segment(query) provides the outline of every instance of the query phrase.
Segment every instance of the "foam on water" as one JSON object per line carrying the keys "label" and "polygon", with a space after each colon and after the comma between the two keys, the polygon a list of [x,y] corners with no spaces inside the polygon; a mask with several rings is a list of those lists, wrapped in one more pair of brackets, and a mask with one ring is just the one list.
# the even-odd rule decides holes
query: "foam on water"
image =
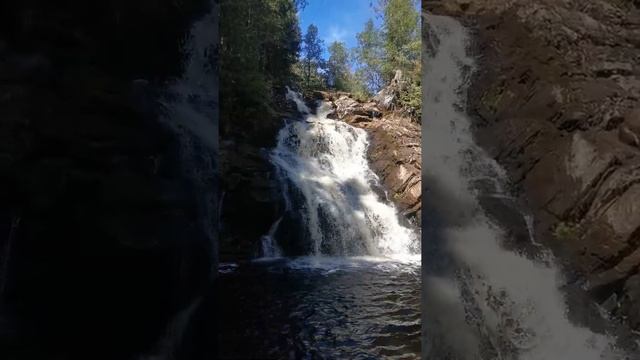
{"label": "foam on water", "polygon": [[[373,190],[378,184],[378,178],[369,167],[366,157],[368,144],[367,133],[362,129],[353,127],[343,122],[327,118],[331,110],[328,104],[322,102],[313,115],[298,93],[288,90],[287,97],[294,102],[304,117],[302,121],[290,121],[279,131],[277,147],[270,154],[271,162],[276,166],[289,211],[298,211],[311,246],[310,255],[362,256],[409,257],[418,255],[419,242],[413,230],[400,224],[397,210]],[[292,207],[290,203],[292,198],[300,199],[298,206]]]}

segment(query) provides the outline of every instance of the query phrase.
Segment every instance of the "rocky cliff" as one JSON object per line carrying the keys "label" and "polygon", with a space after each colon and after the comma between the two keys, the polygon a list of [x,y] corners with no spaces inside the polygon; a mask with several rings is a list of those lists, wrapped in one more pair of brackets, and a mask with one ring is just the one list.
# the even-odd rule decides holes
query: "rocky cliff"
{"label": "rocky cliff", "polygon": [[465,22],[473,32],[473,48],[477,56],[477,68],[470,92],[469,112],[474,115],[476,140],[508,170],[516,189],[528,202],[535,215],[535,232],[540,241],[551,247],[566,263],[566,268],[579,275],[594,298],[634,328],[640,328],[640,109],[640,11],[632,1],[612,0],[575,1],[569,0],[456,0],[452,1],[423,1],[423,8],[428,12],[453,16]]}
{"label": "rocky cliff", "polygon": [[209,10],[209,1],[144,1],[54,2],[32,1],[3,1],[0,7],[0,224],[0,357],[7,359],[55,358],[60,359],[124,359],[155,347],[171,317],[187,306],[208,285],[214,260],[210,236],[197,224],[202,214],[199,199],[203,196],[185,172],[177,136],[157,120],[162,109],[156,101],[167,80],[180,75],[182,58],[181,46],[192,21]]}

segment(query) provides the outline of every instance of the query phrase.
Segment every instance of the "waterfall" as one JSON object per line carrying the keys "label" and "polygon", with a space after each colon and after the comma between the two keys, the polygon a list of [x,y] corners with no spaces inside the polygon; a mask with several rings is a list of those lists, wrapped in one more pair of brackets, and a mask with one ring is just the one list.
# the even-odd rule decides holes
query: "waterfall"
{"label": "waterfall", "polygon": [[[444,352],[463,359],[578,359],[589,360],[615,358],[612,341],[609,337],[575,325],[568,320],[564,294],[558,289],[562,284],[562,276],[555,266],[532,260],[504,249],[501,245],[506,237],[505,231],[493,222],[479,204],[480,194],[506,197],[502,189],[506,178],[502,168],[473,142],[469,117],[464,113],[466,90],[475,65],[467,50],[469,39],[465,28],[452,18],[425,14],[424,24],[428,27],[423,72],[423,137],[425,184],[428,188],[426,200],[439,219],[425,219],[425,227],[435,228],[439,239],[426,238],[424,243],[440,241],[427,247],[434,253],[425,252],[423,268],[433,262],[442,266],[432,266],[429,275],[424,277],[427,324],[426,328],[431,335],[429,349],[423,349],[428,359]],[[450,262],[441,261],[444,253]]]}
{"label": "waterfall", "polygon": [[[198,223],[210,246],[210,256],[212,260],[211,277],[217,276],[217,235],[218,231],[217,182],[218,130],[217,116],[218,102],[218,91],[216,61],[213,57],[218,37],[218,27],[217,6],[215,1],[210,1],[210,11],[193,24],[183,44],[182,50],[184,57],[182,76],[171,83],[165,91],[164,95],[159,101],[164,111],[159,120],[173,131],[179,139],[183,169],[188,175],[195,189],[194,193],[198,198]],[[177,350],[188,327],[193,314],[204,298],[198,297],[185,306],[169,321],[164,335],[151,354],[140,355],[139,360],[168,360],[175,359]]]}
{"label": "waterfall", "polygon": [[286,95],[286,99],[295,103],[298,111],[303,115],[307,115],[311,112],[309,108],[305,103],[301,96],[297,93],[292,90],[288,87],[286,87],[287,92]]}
{"label": "waterfall", "polygon": [[[214,48],[217,40],[218,26],[215,10],[211,11],[193,24],[184,42],[182,51],[185,57],[182,76],[171,83],[165,91],[165,96],[159,100],[165,111],[160,118],[161,122],[173,130],[180,141],[183,166],[195,187],[199,205],[198,221],[204,234],[209,238],[211,256],[214,261],[211,275],[217,274],[217,223],[218,219],[217,190],[218,125],[217,121],[218,97],[217,70],[215,66],[216,61]],[[215,1],[210,6],[215,9]]]}
{"label": "waterfall", "polygon": [[282,256],[282,251],[277,244],[275,240],[275,234],[278,229],[280,223],[284,217],[281,216],[273,223],[267,235],[262,236],[261,241],[261,256],[264,258],[277,258]]}
{"label": "waterfall", "polygon": [[[315,115],[311,113],[299,94],[288,89],[287,98],[295,102],[304,119],[287,122],[278,135],[276,148],[270,153],[270,160],[275,166],[287,204],[287,211],[297,211],[306,232],[305,238],[310,242],[309,255],[326,255],[349,256],[367,255],[378,256],[399,256],[415,254],[419,246],[417,237],[412,230],[400,224],[396,209],[378,196],[373,187],[380,181],[370,168],[366,158],[368,139],[365,130],[353,127],[343,122],[327,118],[331,110],[328,103],[320,103]],[[294,200],[297,206],[290,205]]]}

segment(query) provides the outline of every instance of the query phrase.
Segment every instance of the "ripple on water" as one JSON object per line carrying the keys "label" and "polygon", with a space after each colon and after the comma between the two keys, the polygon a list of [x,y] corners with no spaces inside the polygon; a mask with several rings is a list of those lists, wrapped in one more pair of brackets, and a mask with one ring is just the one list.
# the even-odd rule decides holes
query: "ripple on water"
{"label": "ripple on water", "polygon": [[220,340],[221,355],[227,358],[290,358],[301,359],[332,358],[367,359],[416,359],[420,357],[420,262],[366,257],[342,258],[303,257],[294,259],[252,263],[238,267],[235,272],[221,276],[221,290],[223,302],[221,307],[224,332]]}

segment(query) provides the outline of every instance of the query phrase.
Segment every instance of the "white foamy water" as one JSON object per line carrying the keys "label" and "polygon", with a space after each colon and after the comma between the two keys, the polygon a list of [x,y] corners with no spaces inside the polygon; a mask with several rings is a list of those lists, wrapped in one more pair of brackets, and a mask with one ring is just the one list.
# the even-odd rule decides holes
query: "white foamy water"
{"label": "white foamy water", "polygon": [[279,225],[282,220],[282,215],[272,225],[267,235],[262,236],[261,241],[261,254],[262,258],[278,258],[282,256],[282,252],[276,241],[274,237]]}
{"label": "white foamy water", "polygon": [[[288,90],[287,97],[296,103],[299,110],[304,116],[304,120],[288,122],[279,132],[277,147],[271,152],[271,161],[277,168],[290,211],[299,211],[306,230],[311,249],[309,255],[359,256],[364,255],[394,257],[417,257],[419,245],[416,235],[412,230],[400,224],[397,211],[373,190],[379,180],[369,167],[366,157],[368,143],[366,131],[326,117],[330,111],[328,104],[321,104],[314,115],[296,92]],[[293,197],[299,200],[295,209],[291,210],[290,202]]]}
{"label": "white foamy water", "polygon": [[[440,231],[443,241],[443,252],[453,260],[453,270],[447,274],[434,274],[424,279],[427,305],[425,309],[429,323],[424,325],[428,332],[431,325],[443,334],[436,340],[445,344],[432,344],[433,352],[448,350],[456,359],[511,359],[534,360],[572,359],[589,360],[622,358],[614,351],[611,338],[572,324],[568,319],[564,295],[559,289],[563,278],[555,267],[533,261],[502,248],[501,244],[505,239],[506,233],[491,221],[479,205],[479,191],[473,186],[479,179],[490,178],[494,180],[494,191],[500,195],[505,172],[474,143],[470,128],[470,120],[464,111],[469,77],[474,68],[474,61],[466,51],[469,41],[465,28],[452,18],[426,15],[424,21],[428,29],[428,41],[432,51],[426,55],[423,71],[423,108],[424,170],[428,180],[426,186],[434,188],[435,199],[444,203],[434,203],[433,208],[447,210]],[[439,356],[434,352],[425,356]],[[430,261],[427,253],[424,262]]]}
{"label": "white foamy water", "polygon": [[[199,195],[199,207],[198,220],[205,235],[209,237],[212,258],[217,259],[218,208],[217,191],[218,124],[217,119],[218,97],[217,72],[213,56],[218,30],[217,18],[212,10],[193,24],[184,42],[182,50],[184,56],[182,76],[171,83],[166,90],[164,95],[159,101],[163,106],[165,111],[160,118],[161,122],[170,128],[178,137],[181,147],[181,158],[184,170],[187,172]],[[213,275],[217,272],[217,268],[212,268]],[[211,8],[217,6],[211,1]]]}

